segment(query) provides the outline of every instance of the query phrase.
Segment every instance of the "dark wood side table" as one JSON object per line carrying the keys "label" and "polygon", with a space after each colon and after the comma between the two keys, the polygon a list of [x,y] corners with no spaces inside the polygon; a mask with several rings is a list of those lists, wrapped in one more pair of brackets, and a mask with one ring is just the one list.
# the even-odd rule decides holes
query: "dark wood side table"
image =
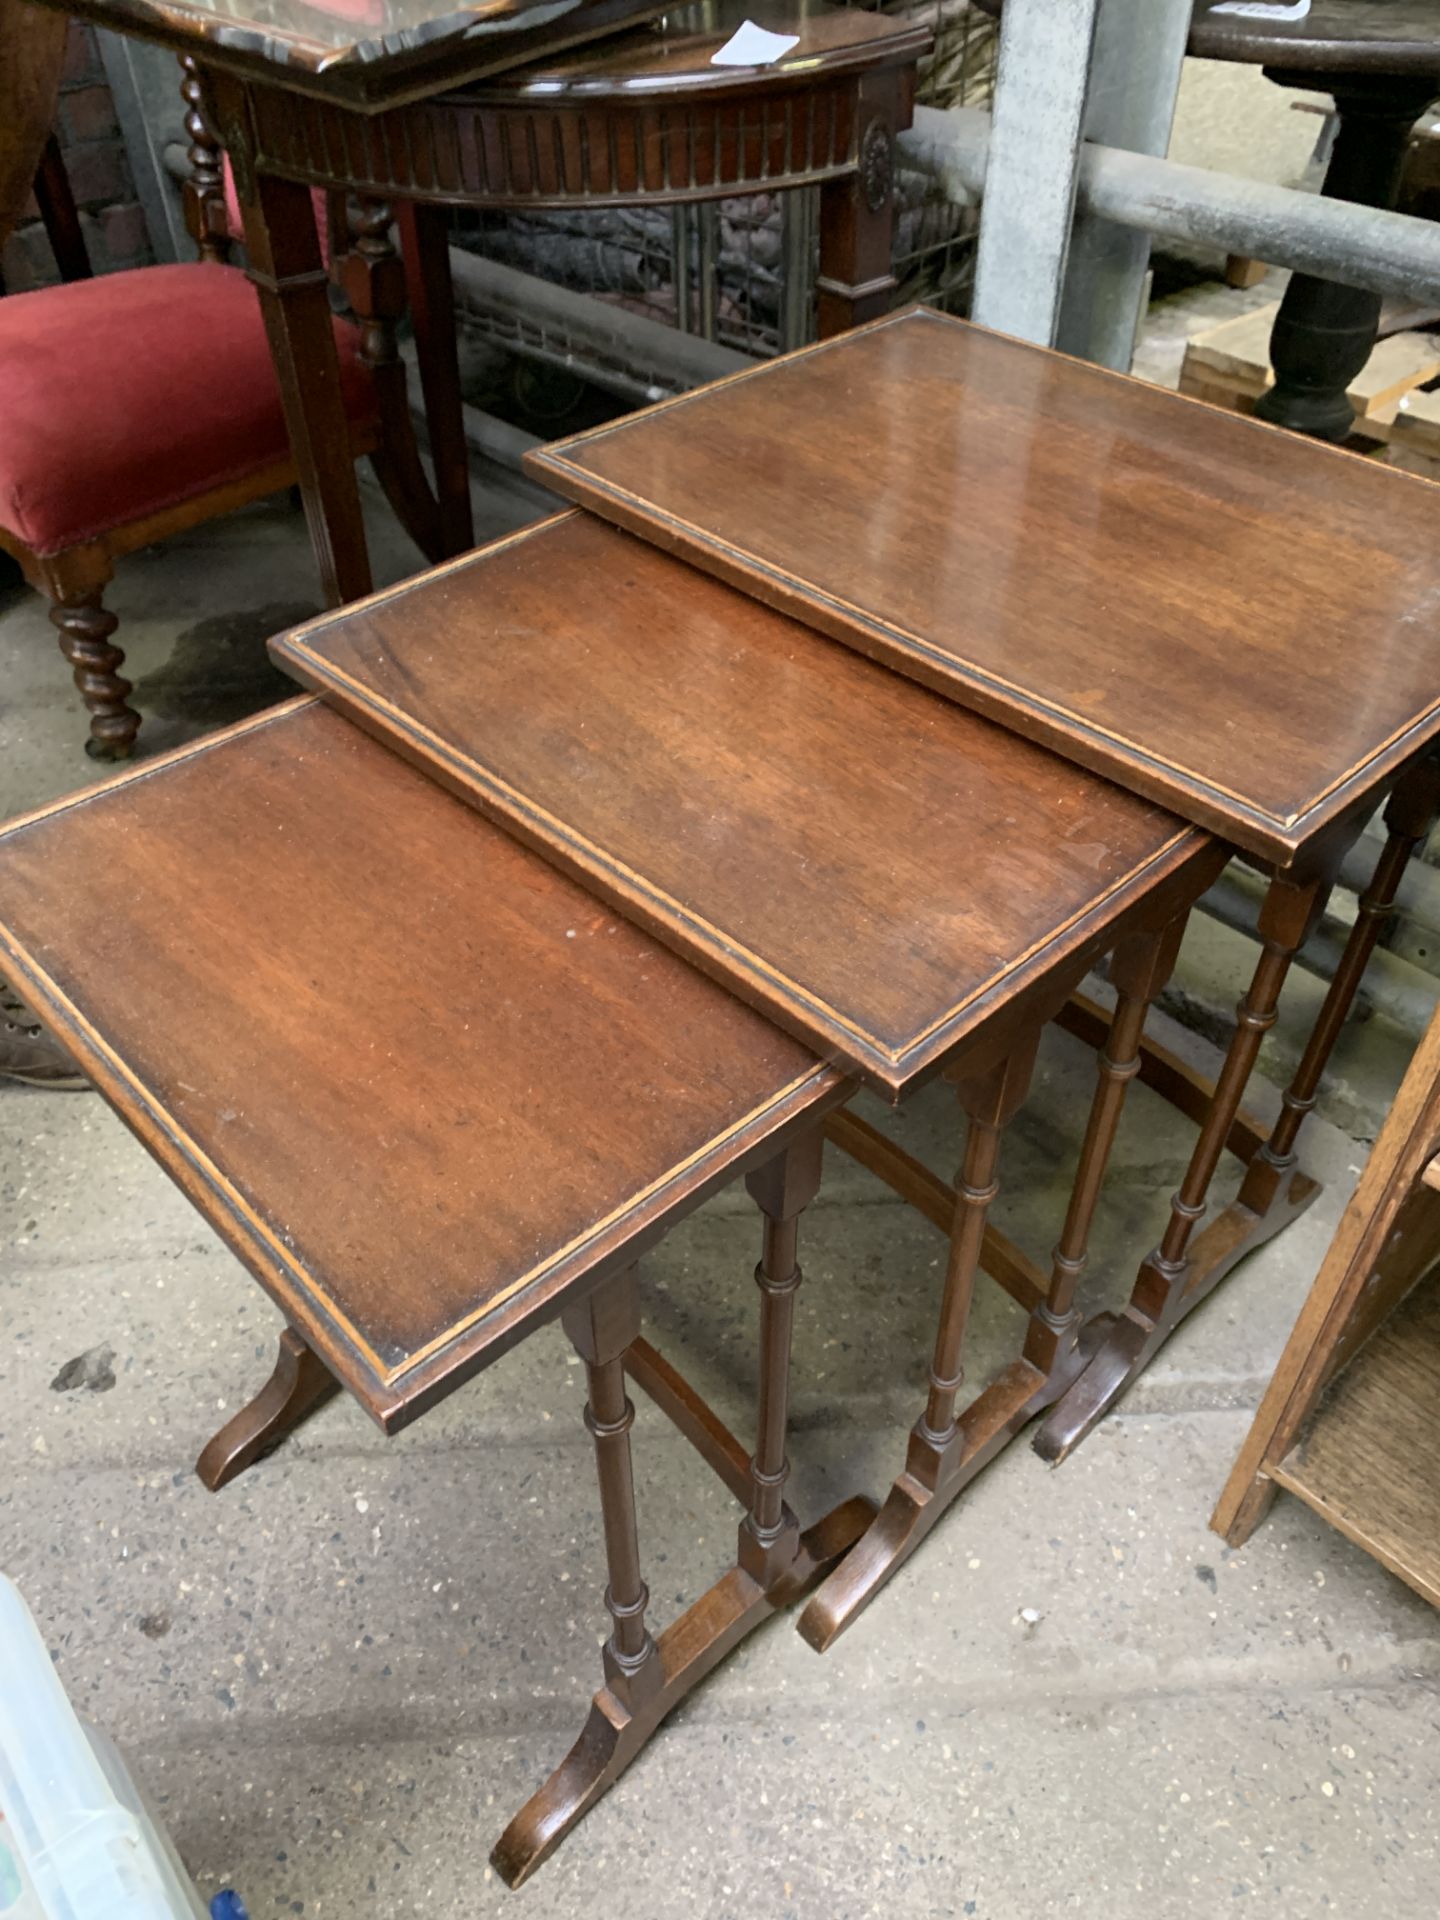
{"label": "dark wood side table", "polygon": [[[920,309],[538,452],[531,465],[548,484],[782,610],[1214,831],[1272,874],[1260,924],[1262,952],[1162,1242],[1141,1268],[1127,1313],[1100,1329],[1096,1356],[1039,1432],[1039,1450],[1058,1460],[1091,1428],[1174,1329],[1245,1253],[1291,1220],[1315,1189],[1297,1162],[1297,1138],[1410,854],[1432,819],[1440,778],[1431,755],[1440,732],[1440,565],[1434,541],[1436,491],[1427,483],[1105,370]],[[1291,959],[1319,917],[1344,852],[1387,791],[1389,838],[1273,1134],[1248,1160],[1238,1199],[1195,1233]]]}
{"label": "dark wood side table", "polygon": [[[428,553],[461,551],[472,543],[443,206],[502,208],[684,203],[819,184],[822,189],[819,328],[825,334],[881,313],[890,303],[894,134],[911,121],[916,63],[932,42],[930,27],[851,9],[761,7],[764,23],[799,35],[793,51],[763,67],[715,67],[710,60],[747,14],[741,0],[676,10],[660,23],[494,83],[493,72],[658,10],[631,0],[578,0],[546,30],[540,0],[455,12],[452,0],[376,0],[375,31],[359,39],[352,13],[311,0],[85,0],[75,9],[103,26],[169,43],[203,69],[215,126],[233,162],[252,277],[264,308],[323,591],[333,605],[364,595],[372,585],[358,494],[346,443],[327,299],[310,197],[312,187],[353,189],[359,198],[355,244],[343,275],[381,391],[388,439],[409,470],[408,522]],[[406,300],[406,272],[388,237],[396,211],[405,230],[439,497],[434,499],[413,447],[394,327]],[[218,182],[209,212],[218,232],[226,219]]]}
{"label": "dark wood side table", "polygon": [[[1332,93],[1340,123],[1322,191],[1330,197],[1387,209],[1395,207],[1408,138],[1417,119],[1440,91],[1440,19],[1432,0],[1313,0],[1301,10],[1279,4],[1224,12],[1225,0],[1195,0],[1186,51],[1196,57],[1260,65],[1268,78],[1283,87]],[[1346,390],[1368,360],[1376,342],[1382,303],[1380,295],[1298,271],[1291,276],[1270,336],[1275,383],[1255,404],[1258,418],[1327,440],[1344,441],[1355,425]],[[987,13],[1000,15],[1003,0],[976,0]]]}
{"label": "dark wood side table", "polygon": [[[937,1072],[954,1082],[967,1126],[963,1169],[954,1192],[852,1113],[831,1120],[832,1139],[907,1189],[951,1240],[926,1405],[877,1525],[811,1603],[801,1628],[822,1649],[855,1617],[975,1475],[1026,1422],[1065,1392],[1083,1364],[1078,1295],[1094,1211],[1149,1004],[1165,982],[1190,905],[1225,859],[1214,839],[589,517],[571,513],[271,643],[277,659],[343,711],[715,978],[892,1102]],[[1024,1099],[1040,1033],[1099,954],[1109,952],[1120,1000],[1113,1027],[1101,1037],[1097,1088],[1066,1219],[1047,1271],[988,1225],[1003,1130]],[[963,1402],[965,1331],[978,1270],[987,1271],[1026,1311],[1013,1360]]]}
{"label": "dark wood side table", "polygon": [[[524,1880],[639,1752],[670,1709],[747,1633],[817,1581],[866,1526],[874,1507],[856,1498],[804,1531],[785,1501],[788,1375],[799,1216],[819,1181],[822,1120],[850,1090],[846,1078],[792,1041],[314,699],[289,704],[0,833],[0,950],[6,974],[288,1317],[288,1367],[261,1412],[280,1424],[340,1382],[388,1433],[401,1429],[544,1322],[560,1316],[586,1367],[608,1567],[604,1679],[576,1748],[507,1827],[492,1857],[512,1886]],[[709,1194],[743,1174],[763,1218],[756,1440],[753,1455],[641,1337],[634,1262]],[[645,1384],[744,1507],[735,1556],[720,1578],[658,1638],[648,1628],[631,1474],[626,1370]],[[355,1047],[355,1009],[374,993],[444,1013],[408,1023],[403,1045]],[[233,1424],[211,1455],[272,1438],[254,1413]]]}
{"label": "dark wood side table", "polygon": [[[1218,12],[1213,0],[1197,0],[1188,45],[1191,55],[1260,64],[1269,79],[1284,87],[1331,93],[1340,120],[1322,191],[1332,197],[1379,208],[1394,208],[1408,139],[1414,124],[1440,90],[1440,15],[1430,0],[1315,0],[1300,19]],[[1256,415],[1265,420],[1329,440],[1344,440],[1355,424],[1346,389],[1365,365],[1375,344],[1382,305],[1380,295],[1298,271],[1290,279],[1272,330],[1271,353],[1276,382],[1256,403]]]}
{"label": "dark wood side table", "polygon": [[1440,1433],[1440,1020],[1437,1016],[1420,1044],[1302,1310],[1210,1523],[1234,1547],[1248,1540],[1280,1488],[1288,1489],[1440,1607],[1440,1484],[1435,1475],[1435,1446]]}

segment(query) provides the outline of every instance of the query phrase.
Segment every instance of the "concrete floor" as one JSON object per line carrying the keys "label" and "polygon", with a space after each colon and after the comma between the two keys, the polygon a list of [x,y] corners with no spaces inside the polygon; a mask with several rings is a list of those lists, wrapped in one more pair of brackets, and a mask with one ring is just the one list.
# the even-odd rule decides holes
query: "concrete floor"
{"label": "concrete floor", "polygon": [[[1343,1912],[1419,1920],[1440,1908],[1437,1621],[1429,1607],[1291,1499],[1238,1554],[1207,1531],[1207,1519],[1407,1051],[1378,1021],[1349,1034],[1308,1149],[1328,1187],[1310,1214],[1239,1272],[1172,1342],[1125,1405],[1057,1472],[1017,1444],[981,1479],[863,1621],[822,1661],[778,1620],[714,1675],[520,1897],[508,1895],[485,1864],[492,1838],[578,1731],[597,1673],[602,1559],[577,1365],[556,1330],[539,1336],[392,1443],[344,1401],[221,1497],[207,1496],[189,1469],[203,1440],[268,1372],[277,1314],[97,1098],[0,1087],[0,1563],[29,1599],[76,1705],[122,1743],[203,1891],[234,1884],[255,1916],[505,1914],[675,1916],[1033,1920],[1063,1912],[1141,1920],[1255,1909],[1292,1920]],[[941,1238],[856,1167],[835,1163],[808,1226],[795,1369],[794,1498],[802,1513],[889,1482],[916,1412],[944,1251]],[[262,637],[316,604],[302,521],[276,503],[125,562],[113,594],[154,749],[236,716],[272,694]],[[721,1195],[645,1263],[651,1332],[747,1434],[756,1229],[743,1195]],[[0,588],[0,813],[8,815],[90,780],[75,704],[37,599]],[[732,1548],[734,1509],[677,1437],[642,1404],[635,1449],[654,1618],[663,1623],[712,1579]],[[1055,1238],[1094,1069],[1081,1047],[1050,1038],[1035,1095],[1008,1144],[999,1219],[1038,1257]],[[1097,1234],[1092,1299],[1118,1299],[1156,1230],[1191,1136],[1161,1101],[1136,1088]],[[1241,938],[1202,922],[1182,957],[1176,1004],[1212,1013],[1232,1003],[1253,956]],[[954,1166],[958,1135],[944,1090],[932,1090],[891,1123],[937,1166]],[[978,1382],[1011,1350],[1018,1310],[984,1286],[968,1366]],[[1320,989],[1300,976],[1265,1066],[1283,1076]],[[415,559],[377,505],[372,517],[381,576],[409,572]],[[91,1386],[58,1391],[61,1368],[84,1353]],[[515,509],[492,499],[483,525],[497,532]],[[356,1028],[391,1014],[359,1006]]]}

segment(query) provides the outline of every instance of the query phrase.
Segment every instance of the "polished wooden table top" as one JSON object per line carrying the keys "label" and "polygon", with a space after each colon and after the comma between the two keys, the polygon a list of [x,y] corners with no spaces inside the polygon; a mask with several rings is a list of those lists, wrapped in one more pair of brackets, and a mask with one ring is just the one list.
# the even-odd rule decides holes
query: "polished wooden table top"
{"label": "polished wooden table top", "polygon": [[498,71],[654,16],[663,9],[655,0],[39,0],[113,31],[154,40],[212,64],[270,78],[283,87],[345,100],[362,109],[378,108],[417,94]]}
{"label": "polished wooden table top", "polygon": [[1303,10],[1294,5],[1226,12],[1224,0],[1196,0],[1187,50],[1197,56],[1259,63],[1298,72],[1440,76],[1440,14],[1433,0],[1312,0]]}
{"label": "polished wooden table top", "polygon": [[767,601],[1255,852],[1284,864],[1323,826],[1366,805],[1384,779],[1440,730],[1440,494],[1427,482],[1064,356],[918,309],[533,453],[531,468],[552,487]]}
{"label": "polished wooden table top", "polygon": [[[1440,76],[1440,18],[1434,0],[1289,0],[1271,0],[1271,5],[1236,5],[1234,0],[1195,0],[1187,49],[1192,56],[1274,66],[1293,72]],[[997,17],[1002,11],[1001,0],[974,0],[982,10]]]}
{"label": "polished wooden table top", "polygon": [[0,835],[0,965],[77,1055],[103,1092],[359,1400],[387,1428],[399,1427],[644,1243],[735,1172],[782,1147],[787,1127],[841,1099],[847,1084],[805,1050],[328,709],[312,699],[288,706],[18,823]]}
{"label": "polished wooden table top", "polygon": [[1125,915],[1176,889],[1186,905],[1222,860],[1210,837],[592,518],[571,513],[271,642],[287,669],[812,1045],[893,1096],[936,1067],[991,1016],[1047,982],[1059,964],[1105,949]]}

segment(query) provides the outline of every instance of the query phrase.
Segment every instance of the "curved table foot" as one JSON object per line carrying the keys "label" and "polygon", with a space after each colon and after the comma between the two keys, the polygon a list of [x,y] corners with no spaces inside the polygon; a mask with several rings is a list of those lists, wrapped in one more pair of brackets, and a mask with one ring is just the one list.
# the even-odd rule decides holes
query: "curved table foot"
{"label": "curved table foot", "polygon": [[1031,1418],[1053,1404],[1085,1367],[1092,1349],[1088,1343],[1071,1349],[1048,1376],[1024,1360],[1013,1362],[958,1416],[956,1442],[938,1459],[917,1428],[911,1434],[906,1469],[896,1480],[872,1525],[812,1598],[799,1619],[797,1631],[816,1652],[824,1652],[857,1617],[896,1570],[908,1559],[961,1491]]}
{"label": "curved table foot", "polygon": [[1102,1315],[1089,1325],[1099,1332],[1100,1343],[1091,1361],[1039,1429],[1032,1446],[1049,1463],[1059,1465],[1110,1410],[1186,1317],[1248,1253],[1277,1235],[1312,1204],[1322,1184],[1297,1169],[1263,1215],[1234,1201],[1195,1239],[1185,1275],[1156,1317],[1145,1314],[1133,1301],[1120,1315]]}
{"label": "curved table foot", "polygon": [[217,1491],[270,1451],[339,1389],[339,1383],[299,1334],[287,1327],[281,1335],[275,1368],[266,1386],[207,1443],[197,1462],[196,1473],[208,1490]]}
{"label": "curved table foot", "polygon": [[622,1774],[669,1712],[748,1634],[781,1607],[810,1590],[865,1532],[876,1512],[874,1501],[857,1496],[841,1504],[799,1536],[795,1557],[767,1590],[736,1565],[657,1639],[661,1686],[633,1711],[610,1685],[596,1693],[583,1731],[565,1759],[511,1821],[492,1851],[491,1862],[508,1886],[517,1888],[541,1865],[568,1832]]}

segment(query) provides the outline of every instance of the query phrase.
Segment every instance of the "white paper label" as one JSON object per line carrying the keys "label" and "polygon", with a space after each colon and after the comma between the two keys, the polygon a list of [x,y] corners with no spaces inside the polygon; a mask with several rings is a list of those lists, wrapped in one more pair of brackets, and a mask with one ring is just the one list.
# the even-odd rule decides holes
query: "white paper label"
{"label": "white paper label", "polygon": [[1226,14],[1274,22],[1292,22],[1304,19],[1311,9],[1312,0],[1293,0],[1293,4],[1287,4],[1282,0],[1221,0],[1221,4],[1212,5],[1210,11],[1214,14]]}
{"label": "white paper label", "polygon": [[711,56],[711,64],[719,66],[752,67],[769,65],[780,59],[799,43],[799,36],[778,34],[765,29],[750,20],[745,20],[723,47]]}

